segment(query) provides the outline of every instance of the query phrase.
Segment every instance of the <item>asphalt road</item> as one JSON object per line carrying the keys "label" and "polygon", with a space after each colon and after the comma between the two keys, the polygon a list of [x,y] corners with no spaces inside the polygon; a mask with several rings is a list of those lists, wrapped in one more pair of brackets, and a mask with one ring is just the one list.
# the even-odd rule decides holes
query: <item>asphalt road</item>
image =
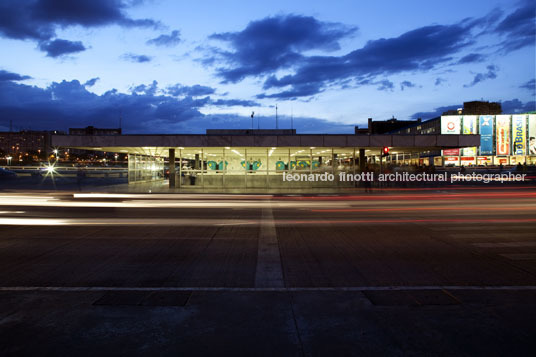
{"label": "asphalt road", "polygon": [[510,189],[414,190],[340,196],[203,195],[148,195],[28,192],[0,193],[0,353],[7,355],[109,354],[268,355],[533,355],[536,349],[536,189],[515,187]]}

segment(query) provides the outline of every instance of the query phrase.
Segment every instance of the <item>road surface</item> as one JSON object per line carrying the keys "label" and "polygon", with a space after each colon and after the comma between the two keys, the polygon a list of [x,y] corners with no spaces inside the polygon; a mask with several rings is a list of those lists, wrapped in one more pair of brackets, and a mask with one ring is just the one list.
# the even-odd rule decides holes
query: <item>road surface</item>
{"label": "road surface", "polygon": [[369,355],[376,354],[511,355],[535,352],[536,314],[536,189],[518,187],[510,189],[413,190],[338,196],[213,195],[147,195],[38,192],[0,193],[0,329],[2,354],[72,354],[93,355],[97,353],[219,355]]}

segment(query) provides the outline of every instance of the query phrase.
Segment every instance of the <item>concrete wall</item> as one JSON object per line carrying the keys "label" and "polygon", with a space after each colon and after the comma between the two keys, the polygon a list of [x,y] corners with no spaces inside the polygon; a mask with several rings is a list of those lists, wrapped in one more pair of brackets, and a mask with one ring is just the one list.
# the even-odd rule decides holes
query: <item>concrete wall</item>
{"label": "concrete wall", "polygon": [[277,147],[285,146],[292,147],[360,147],[364,148],[388,146],[406,148],[454,148],[466,146],[480,146],[480,135],[336,135],[299,135],[294,135],[194,135],[132,135],[110,136],[85,136],[51,135],[51,145],[60,147],[93,148],[146,147],[174,148],[183,147]]}

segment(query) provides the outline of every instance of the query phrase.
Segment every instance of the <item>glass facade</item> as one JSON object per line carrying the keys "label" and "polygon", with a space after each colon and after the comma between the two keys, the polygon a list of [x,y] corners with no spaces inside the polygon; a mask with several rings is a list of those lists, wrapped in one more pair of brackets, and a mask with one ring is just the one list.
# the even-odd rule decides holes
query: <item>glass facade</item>
{"label": "glass facade", "polygon": [[134,154],[128,154],[128,179],[129,183],[138,182],[142,182],[156,180],[160,180],[164,178],[164,159],[160,157],[151,156]]}
{"label": "glass facade", "polygon": [[336,175],[342,172],[353,173],[358,172],[359,168],[358,158],[360,150],[355,148],[275,147],[213,147],[211,148],[182,148],[176,150],[176,158],[177,186],[185,188],[194,186],[208,188],[214,187],[237,188],[272,188],[352,186],[352,183],[335,181],[331,182],[314,181],[304,182],[283,182],[283,175],[296,174],[321,174],[325,172]]}

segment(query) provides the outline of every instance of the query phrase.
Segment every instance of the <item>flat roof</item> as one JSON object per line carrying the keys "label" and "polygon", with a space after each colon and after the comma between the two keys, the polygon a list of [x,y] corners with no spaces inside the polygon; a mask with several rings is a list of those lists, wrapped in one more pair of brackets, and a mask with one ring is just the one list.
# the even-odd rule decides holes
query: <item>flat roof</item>
{"label": "flat roof", "polygon": [[70,148],[111,152],[136,153],[149,153],[160,156],[168,156],[168,149],[234,147],[249,147],[260,148],[287,147],[291,148],[302,147],[306,148],[313,147],[349,147],[359,149],[381,148],[385,146],[401,150],[412,151],[435,150],[464,147],[480,146],[480,135],[406,135],[402,134],[384,135],[318,134],[266,135],[224,135],[178,134],[171,135],[159,134],[147,135],[118,135],[114,136],[98,135],[51,135],[51,145],[55,147]]}

